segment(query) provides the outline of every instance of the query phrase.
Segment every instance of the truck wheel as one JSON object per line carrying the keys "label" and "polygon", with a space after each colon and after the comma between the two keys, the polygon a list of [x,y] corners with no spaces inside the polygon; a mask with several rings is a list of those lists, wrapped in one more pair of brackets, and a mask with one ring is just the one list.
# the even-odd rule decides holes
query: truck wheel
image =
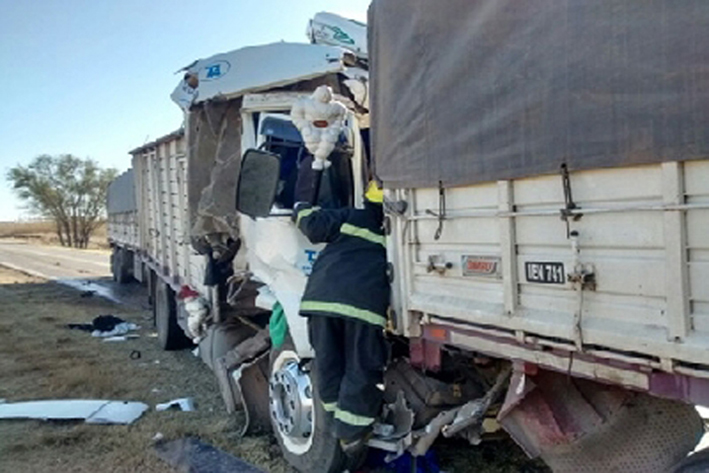
{"label": "truck wheel", "polygon": [[282,347],[272,350],[270,356],[270,369],[269,390],[271,422],[275,437],[287,462],[299,472],[339,473],[355,467],[340,449],[339,442],[333,435],[317,392],[317,380],[313,371],[304,370],[291,340],[288,336]]}
{"label": "truck wheel", "polygon": [[120,250],[120,248],[115,246],[112,248],[112,252],[110,258],[110,267],[113,281],[116,282],[117,280],[117,274],[116,270],[117,266],[118,253]]}
{"label": "truck wheel", "polygon": [[114,249],[111,258],[111,265],[113,280],[121,284],[127,284],[131,279],[130,269],[129,266],[132,265],[132,254],[124,248],[114,247]]}
{"label": "truck wheel", "polygon": [[155,313],[155,319],[159,344],[165,350],[177,350],[188,347],[192,343],[190,339],[186,337],[183,331],[177,323],[177,309],[174,291],[162,280],[156,281],[154,307]]}

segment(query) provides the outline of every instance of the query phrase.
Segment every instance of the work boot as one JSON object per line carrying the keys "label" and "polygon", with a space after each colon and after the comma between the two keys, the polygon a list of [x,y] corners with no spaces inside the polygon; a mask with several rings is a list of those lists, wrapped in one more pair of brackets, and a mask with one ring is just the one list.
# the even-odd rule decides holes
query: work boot
{"label": "work boot", "polygon": [[372,431],[368,430],[360,435],[347,439],[340,439],[339,443],[342,450],[345,455],[350,458],[359,458],[366,454],[369,439],[372,437]]}

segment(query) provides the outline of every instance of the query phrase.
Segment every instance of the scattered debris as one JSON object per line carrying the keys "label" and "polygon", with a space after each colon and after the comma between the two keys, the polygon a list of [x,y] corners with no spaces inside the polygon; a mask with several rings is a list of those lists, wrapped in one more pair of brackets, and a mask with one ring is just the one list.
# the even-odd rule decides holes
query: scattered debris
{"label": "scattered debris", "polygon": [[93,337],[105,338],[124,335],[131,331],[141,328],[135,324],[127,322],[121,318],[111,315],[101,315],[95,318],[94,318],[91,324],[68,324],[68,328],[90,332]]}
{"label": "scattered debris", "polygon": [[123,335],[121,336],[116,336],[108,337],[103,339],[103,342],[121,342],[129,340],[127,339],[129,338]]}
{"label": "scattered debris", "polygon": [[263,473],[265,472],[240,459],[210,445],[206,444],[195,438],[188,438],[165,442],[158,442],[155,447],[158,456],[177,470],[189,473]]}
{"label": "scattered debris", "polygon": [[192,349],[192,354],[196,357],[200,357],[200,353],[199,346],[197,346],[193,351]]}
{"label": "scattered debris", "polygon": [[152,439],[153,442],[159,442],[163,440],[164,439],[164,435],[160,432],[157,432]]}
{"label": "scattered debris", "polygon": [[141,352],[138,350],[132,350],[129,356],[130,359],[133,360],[137,360],[141,358],[142,356]]}
{"label": "scattered debris", "polygon": [[121,342],[140,338],[141,337],[137,334],[128,334],[126,335],[122,335],[114,336],[103,338],[104,343],[105,342]]}
{"label": "scattered debris", "polygon": [[93,297],[96,291],[91,290],[88,290],[81,292],[80,295],[81,298],[88,298]]}
{"label": "scattered debris", "polygon": [[192,398],[180,398],[164,403],[156,405],[156,411],[174,410],[178,410],[187,412],[195,410],[195,404]]}
{"label": "scattered debris", "polygon": [[28,419],[51,420],[83,420],[90,424],[130,424],[140,417],[148,408],[146,404],[138,402],[99,400],[49,400],[45,401],[35,401],[0,404],[0,419]]}

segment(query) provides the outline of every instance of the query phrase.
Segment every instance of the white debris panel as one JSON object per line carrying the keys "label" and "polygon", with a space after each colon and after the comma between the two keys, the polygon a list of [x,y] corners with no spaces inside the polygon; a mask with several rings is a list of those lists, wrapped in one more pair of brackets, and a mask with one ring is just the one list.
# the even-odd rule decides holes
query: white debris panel
{"label": "white debris panel", "polygon": [[0,404],[0,419],[27,419],[50,420],[83,420],[89,424],[131,424],[141,416],[148,409],[148,405],[140,402],[100,400],[43,400]]}

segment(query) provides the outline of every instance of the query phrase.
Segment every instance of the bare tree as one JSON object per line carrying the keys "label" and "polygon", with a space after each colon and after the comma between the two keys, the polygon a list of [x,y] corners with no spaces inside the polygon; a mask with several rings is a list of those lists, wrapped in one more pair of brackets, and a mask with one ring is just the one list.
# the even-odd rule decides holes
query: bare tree
{"label": "bare tree", "polygon": [[84,248],[88,245],[90,236],[100,223],[105,213],[105,205],[108,186],[118,173],[115,169],[101,169],[94,160],[77,158],[71,154],[56,156],[42,155],[35,158],[27,167],[19,165],[9,170],[7,178],[12,184],[19,198],[25,201],[33,213],[54,220],[57,234],[62,245]]}

